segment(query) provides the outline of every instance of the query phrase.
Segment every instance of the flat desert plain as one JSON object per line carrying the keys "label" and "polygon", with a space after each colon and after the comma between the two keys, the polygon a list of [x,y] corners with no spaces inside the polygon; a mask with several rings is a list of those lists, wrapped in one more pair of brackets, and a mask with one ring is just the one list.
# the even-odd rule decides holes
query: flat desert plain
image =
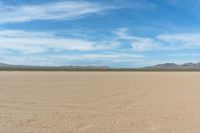
{"label": "flat desert plain", "polygon": [[0,133],[200,133],[200,72],[0,72]]}

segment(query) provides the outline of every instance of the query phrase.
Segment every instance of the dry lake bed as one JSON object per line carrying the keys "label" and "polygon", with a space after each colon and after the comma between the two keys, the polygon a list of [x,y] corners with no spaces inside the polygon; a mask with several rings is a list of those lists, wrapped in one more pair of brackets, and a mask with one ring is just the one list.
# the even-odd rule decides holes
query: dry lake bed
{"label": "dry lake bed", "polygon": [[200,72],[0,72],[0,133],[200,133]]}

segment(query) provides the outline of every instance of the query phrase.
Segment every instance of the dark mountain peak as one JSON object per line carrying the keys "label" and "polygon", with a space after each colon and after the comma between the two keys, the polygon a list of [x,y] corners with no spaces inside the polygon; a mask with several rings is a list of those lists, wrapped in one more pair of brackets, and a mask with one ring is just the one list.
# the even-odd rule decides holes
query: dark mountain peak
{"label": "dark mountain peak", "polygon": [[173,63],[167,63],[163,64],[159,64],[155,66],[152,67],[159,68],[170,68],[174,67],[172,68],[179,66],[177,64]]}
{"label": "dark mountain peak", "polygon": [[195,63],[189,62],[190,63],[185,63],[179,66],[185,66],[185,67],[197,65]]}
{"label": "dark mountain peak", "polygon": [[195,64],[199,66],[200,66],[200,62],[199,62],[197,63]]}
{"label": "dark mountain peak", "polygon": [[147,68],[152,68],[167,69],[200,69],[200,62],[196,63],[195,63],[190,62],[186,63],[178,65],[174,63],[168,63],[160,64],[153,66]]}

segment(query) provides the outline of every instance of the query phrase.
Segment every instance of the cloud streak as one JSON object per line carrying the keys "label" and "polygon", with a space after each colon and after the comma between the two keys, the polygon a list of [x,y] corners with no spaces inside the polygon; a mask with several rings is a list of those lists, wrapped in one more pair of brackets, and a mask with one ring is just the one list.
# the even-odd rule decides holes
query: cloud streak
{"label": "cloud streak", "polygon": [[65,51],[69,50],[74,51],[72,50],[81,51],[85,51],[98,50],[107,49],[108,47],[104,45],[100,45],[93,41],[83,39],[75,38],[66,38],[68,37],[63,38],[56,36],[56,33],[52,32],[33,32],[29,31],[13,30],[1,30],[0,33],[0,49],[3,50],[10,50],[19,52],[25,54],[41,53],[46,52],[50,50],[55,51]]}
{"label": "cloud streak", "polygon": [[155,40],[151,38],[145,37],[141,37],[135,36],[128,34],[128,29],[124,28],[119,28],[121,29],[118,29],[115,31],[114,32],[115,35],[117,35],[119,43],[123,43],[121,44],[122,46],[124,41],[128,41],[129,45],[131,46],[133,51],[144,51],[154,49],[158,47],[156,44]]}
{"label": "cloud streak", "polygon": [[[130,34],[126,28],[120,28],[113,32],[113,37],[108,40],[103,40],[99,41],[69,37],[58,36],[59,32],[37,32],[18,30],[0,30],[0,49],[6,51],[4,50],[11,51],[16,51],[23,54],[31,54],[42,53],[50,51],[56,52],[63,51],[93,51],[97,50],[101,51],[126,50],[134,52],[154,51],[165,50],[175,50],[191,48],[200,48],[200,43],[199,39],[200,37],[200,33],[187,33],[159,34],[153,37],[149,37],[135,36]],[[131,48],[124,48],[125,43],[129,44]]]}
{"label": "cloud streak", "polygon": [[122,45],[123,46],[124,41],[128,42],[130,46],[131,46],[133,51],[141,52],[146,51],[150,51],[169,50],[177,50],[195,48],[200,48],[200,42],[199,37],[200,39],[200,33],[179,33],[163,34],[159,34],[153,37],[146,37],[136,36],[129,34],[128,29],[124,28],[121,28],[114,31],[114,33],[117,37],[117,41],[118,45]]}
{"label": "cloud streak", "polygon": [[39,5],[18,5],[20,6],[6,5],[0,4],[0,24],[11,23],[22,22],[26,22],[40,20],[66,20],[79,18],[87,15],[100,13],[110,8],[100,4],[82,1],[74,1],[70,0],[72,1],[66,1],[50,3]]}
{"label": "cloud streak", "polygon": [[199,37],[200,39],[200,33],[178,33],[176,34],[162,34],[157,36],[156,38],[165,42],[169,44],[178,46],[191,47],[200,47],[200,42]]}
{"label": "cloud streak", "polygon": [[15,5],[6,5],[2,3],[0,3],[0,24],[15,23],[28,22],[32,21],[45,20],[54,20],[59,21],[77,19],[86,16],[94,14],[98,14],[103,13],[107,11],[114,10],[123,9],[144,10],[151,10],[155,9],[155,5],[144,0],[135,0],[130,2],[126,1],[114,1],[106,2],[106,3],[101,1],[97,2],[87,1],[81,0],[77,1],[73,0],[63,0],[65,1],[53,2],[45,3],[41,4]]}
{"label": "cloud streak", "polygon": [[[59,65],[57,66],[64,65],[110,65],[114,63],[127,62],[131,62],[133,63],[138,62],[143,59],[143,56],[139,54],[131,54],[111,53],[104,53],[100,54],[74,54],[58,55],[54,55],[34,56],[30,55],[21,57],[20,56],[4,55],[1,59],[0,57],[1,62],[8,63],[8,64],[12,62],[12,64],[16,64],[17,65],[21,64],[30,65],[54,65],[52,66]],[[0,56],[2,54],[1,52]]]}

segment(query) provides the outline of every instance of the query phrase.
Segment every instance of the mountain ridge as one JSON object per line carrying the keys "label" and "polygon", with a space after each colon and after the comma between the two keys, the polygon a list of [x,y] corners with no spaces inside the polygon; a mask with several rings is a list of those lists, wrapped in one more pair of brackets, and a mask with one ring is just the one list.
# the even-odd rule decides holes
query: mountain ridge
{"label": "mountain ridge", "polygon": [[41,66],[23,65],[17,65],[2,63],[0,63],[0,70],[31,70],[52,71],[73,71],[147,71],[158,70],[162,71],[169,70],[184,70],[188,71],[193,70],[200,70],[200,62],[195,63],[189,62],[182,64],[171,63],[167,63],[159,64],[153,66],[136,68],[114,68],[107,66],[95,66],[91,65],[85,66],[75,66],[71,65],[67,66]]}
{"label": "mountain ridge", "polygon": [[15,70],[19,71],[17,70],[23,71],[28,70],[33,71],[31,70],[36,71],[66,71],[64,70],[69,71],[81,71],[87,70],[85,71],[93,70],[91,71],[98,70],[110,70],[110,67],[106,66],[95,66],[91,65],[83,66],[75,66],[71,65],[67,66],[42,66],[26,65],[17,65],[2,63],[0,63],[0,70]]}
{"label": "mountain ridge", "polygon": [[145,68],[158,69],[200,69],[200,62],[195,63],[189,62],[187,63],[182,64],[170,63],[158,64],[153,66],[147,67]]}

